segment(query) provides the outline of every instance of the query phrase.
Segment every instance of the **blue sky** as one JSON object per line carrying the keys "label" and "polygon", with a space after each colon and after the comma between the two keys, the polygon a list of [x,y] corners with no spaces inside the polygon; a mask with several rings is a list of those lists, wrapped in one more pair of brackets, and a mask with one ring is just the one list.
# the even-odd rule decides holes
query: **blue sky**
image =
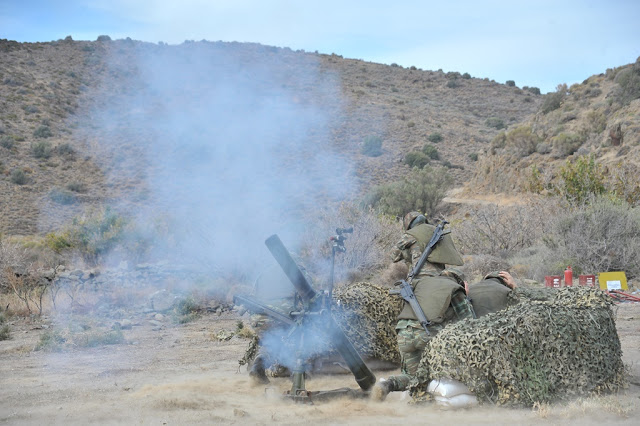
{"label": "blue sky", "polygon": [[58,40],[70,35],[76,40],[93,40],[104,33],[114,39],[129,37],[136,40],[177,44],[190,40],[255,42],[263,44],[336,54],[367,61],[417,67],[422,69],[467,72],[474,76],[498,81],[515,80],[517,86],[537,86],[544,92],[553,91],[559,83],[573,84],[614,67],[634,62],[640,55],[640,0],[622,0],[452,1],[306,0],[51,0],[0,0],[0,37],[25,42]]}

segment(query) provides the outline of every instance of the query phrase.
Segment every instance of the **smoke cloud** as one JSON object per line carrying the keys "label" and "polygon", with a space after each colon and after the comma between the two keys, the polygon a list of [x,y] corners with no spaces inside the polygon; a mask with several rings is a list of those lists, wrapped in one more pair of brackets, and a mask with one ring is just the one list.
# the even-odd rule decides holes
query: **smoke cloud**
{"label": "smoke cloud", "polygon": [[103,168],[113,203],[134,217],[140,229],[151,229],[160,221],[171,236],[153,243],[152,255],[179,263],[196,263],[206,269],[246,267],[247,263],[272,262],[263,241],[273,233],[278,233],[293,252],[301,247],[297,237],[309,223],[303,217],[321,204],[346,198],[353,190],[351,165],[335,151],[331,136],[333,128],[338,125],[342,107],[340,81],[336,75],[322,68],[317,56],[261,46],[232,43],[187,42],[179,46],[157,45],[118,41],[109,44],[107,58],[100,68],[100,85],[91,95],[91,106],[88,110],[89,125],[82,131],[87,148]]}

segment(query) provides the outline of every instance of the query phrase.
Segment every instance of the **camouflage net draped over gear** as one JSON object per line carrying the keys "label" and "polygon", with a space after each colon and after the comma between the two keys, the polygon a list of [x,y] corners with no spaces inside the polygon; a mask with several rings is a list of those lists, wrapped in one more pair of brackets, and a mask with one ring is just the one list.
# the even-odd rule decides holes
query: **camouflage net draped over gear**
{"label": "camouflage net draped over gear", "polygon": [[334,307],[333,314],[336,321],[362,357],[394,362],[400,362],[400,357],[395,329],[397,318],[403,306],[402,298],[390,295],[389,288],[365,282],[359,282],[348,286],[337,288],[333,294],[334,302],[339,305]]}
{"label": "camouflage net draped over gear", "polygon": [[428,400],[427,387],[430,380],[437,378],[451,378],[464,382],[480,401],[509,405],[531,405],[538,403],[601,392],[615,391],[625,386],[625,370],[610,297],[598,289],[575,287],[547,291],[520,292],[521,303],[476,320],[466,320],[447,327],[431,340],[423,355],[416,379],[409,390],[415,402]]}

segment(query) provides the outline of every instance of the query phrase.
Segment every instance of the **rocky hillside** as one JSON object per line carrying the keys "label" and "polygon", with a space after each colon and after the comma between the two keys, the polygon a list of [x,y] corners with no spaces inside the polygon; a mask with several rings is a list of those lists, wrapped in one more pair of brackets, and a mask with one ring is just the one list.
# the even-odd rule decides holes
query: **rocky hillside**
{"label": "rocky hillside", "polygon": [[605,178],[627,193],[638,192],[640,165],[640,57],[634,64],[608,69],[605,73],[592,76],[581,83],[570,86],[559,85],[556,92],[546,95],[538,112],[520,123],[513,124],[493,140],[490,146],[479,159],[474,177],[469,188],[481,192],[513,193],[530,190],[533,170],[537,169],[540,186],[549,186],[558,179],[561,167],[581,156],[591,156],[601,165]]}
{"label": "rocky hillside", "polygon": [[[193,137],[173,131],[176,121],[188,122],[189,132],[243,132],[257,123],[229,121],[229,129],[207,128],[207,116],[200,117],[202,106],[211,106],[209,97],[229,90],[229,101],[216,113],[232,116],[234,108],[271,105],[278,135],[306,141],[304,147],[280,147],[283,167],[305,174],[308,168],[322,168],[321,163],[307,165],[320,150],[328,146],[349,169],[348,176],[358,183],[349,187],[349,197],[358,197],[374,184],[393,182],[409,170],[404,156],[430,143],[440,156],[430,162],[448,167],[460,186],[470,181],[483,191],[518,191],[524,170],[535,161],[547,168],[577,151],[592,150],[601,158],[637,157],[638,128],[638,100],[630,101],[619,93],[621,67],[564,90],[558,107],[546,112],[549,95],[541,96],[536,88],[520,88],[512,81],[503,84],[461,73],[448,73],[384,65],[329,55],[250,44],[214,42],[186,42],[177,46],[110,39],[104,36],[93,42],[67,39],[49,43],[22,43],[0,40],[0,234],[27,235],[55,230],[89,206],[116,203],[121,199],[144,204],[149,182],[157,165],[148,155],[156,148],[166,157],[176,156],[176,152],[161,151],[163,138]],[[509,152],[510,145],[498,142],[519,127],[527,125],[536,136],[535,148],[526,154]],[[516,165],[508,180],[496,179],[492,168]],[[374,154],[363,149],[366,140],[382,140],[382,151]],[[562,148],[565,140],[579,134],[582,142],[575,150]],[[179,105],[180,113],[174,115],[167,105]],[[264,132],[264,123],[256,127]]]}

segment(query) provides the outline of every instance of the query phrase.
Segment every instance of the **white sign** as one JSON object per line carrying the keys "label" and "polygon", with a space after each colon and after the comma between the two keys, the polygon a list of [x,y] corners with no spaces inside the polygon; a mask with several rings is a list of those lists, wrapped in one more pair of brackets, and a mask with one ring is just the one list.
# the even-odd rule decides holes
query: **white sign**
{"label": "white sign", "polygon": [[606,281],[607,286],[607,290],[619,290],[623,287],[621,287],[621,282],[618,280],[614,281]]}

